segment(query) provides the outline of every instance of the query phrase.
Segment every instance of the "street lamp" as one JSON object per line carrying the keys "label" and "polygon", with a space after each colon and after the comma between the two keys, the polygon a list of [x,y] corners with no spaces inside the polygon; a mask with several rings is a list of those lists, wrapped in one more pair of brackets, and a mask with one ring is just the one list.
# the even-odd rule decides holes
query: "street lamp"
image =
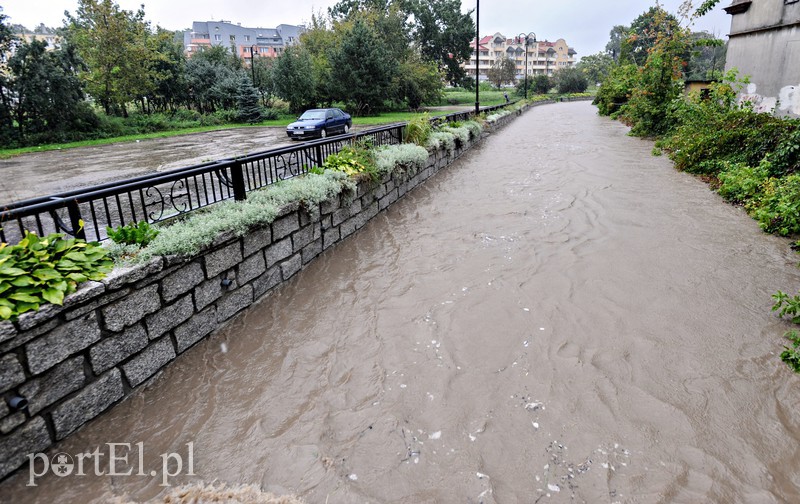
{"label": "street lamp", "polygon": [[476,0],[476,45],[475,49],[476,55],[476,62],[475,66],[476,74],[476,92],[475,113],[476,117],[480,112],[479,97],[479,70],[480,48],[479,17],[479,0]]}
{"label": "street lamp", "polygon": [[528,50],[529,40],[532,35],[533,39],[533,42],[536,43],[536,34],[533,32],[527,33],[529,34],[520,33],[517,38],[520,39],[523,37],[525,38],[525,71],[524,82],[525,98],[527,101],[528,93]]}
{"label": "street lamp", "polygon": [[256,85],[255,75],[254,60],[256,52],[254,51],[257,49],[257,45],[253,45],[250,47],[251,51],[251,70],[253,86],[255,87]]}

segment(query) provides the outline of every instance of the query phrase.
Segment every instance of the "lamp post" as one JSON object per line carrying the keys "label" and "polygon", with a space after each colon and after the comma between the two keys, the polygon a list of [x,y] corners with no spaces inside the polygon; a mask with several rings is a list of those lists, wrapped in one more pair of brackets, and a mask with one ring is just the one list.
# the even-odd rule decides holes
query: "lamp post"
{"label": "lamp post", "polygon": [[476,45],[475,49],[476,55],[476,67],[475,65],[476,73],[476,92],[475,113],[476,117],[480,112],[479,97],[479,70],[480,44],[479,21],[479,0],[477,0],[476,9]]}
{"label": "lamp post", "polygon": [[253,45],[250,47],[251,51],[251,66],[252,82],[254,87],[256,86],[254,62],[255,54],[256,54],[255,50],[257,49],[257,45]]}
{"label": "lamp post", "polygon": [[524,82],[525,98],[527,101],[528,93],[528,52],[529,38],[533,35],[533,42],[536,43],[536,35],[533,31],[527,34],[521,33],[518,36],[518,41],[521,37],[525,37],[525,71]]}

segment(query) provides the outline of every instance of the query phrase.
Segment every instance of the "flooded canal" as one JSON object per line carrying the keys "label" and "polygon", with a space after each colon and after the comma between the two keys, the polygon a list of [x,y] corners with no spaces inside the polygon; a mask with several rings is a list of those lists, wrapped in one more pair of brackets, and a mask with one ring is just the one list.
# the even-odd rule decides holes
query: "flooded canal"
{"label": "flooded canal", "polygon": [[[27,469],[0,485],[0,498],[10,502],[104,502],[114,495],[139,502],[159,495],[162,476],[136,476],[158,470],[164,453],[182,453],[183,467],[171,485],[201,480],[256,485],[277,494],[296,494],[309,503],[487,503],[580,502],[597,503],[800,502],[800,402],[797,378],[778,358],[786,325],[770,314],[770,295],[778,289],[794,292],[800,285],[797,258],[784,240],[764,235],[741,210],[724,203],[701,182],[673,170],[668,159],[650,157],[652,143],[628,137],[626,127],[598,116],[586,102],[533,108],[372,221],[356,235],[321,256],[311,266],[217,334],[186,353],[147,387],[49,452],[108,451],[106,443],[131,443],[126,476],[43,476],[30,488]],[[138,470],[137,442],[143,451],[143,472]]]}

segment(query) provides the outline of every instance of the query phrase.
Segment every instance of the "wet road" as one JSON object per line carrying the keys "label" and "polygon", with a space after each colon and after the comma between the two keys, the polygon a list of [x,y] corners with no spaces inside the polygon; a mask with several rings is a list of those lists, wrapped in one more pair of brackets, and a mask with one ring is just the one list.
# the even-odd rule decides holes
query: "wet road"
{"label": "wet road", "polygon": [[[586,502],[591,503],[777,503],[800,502],[800,407],[796,378],[777,356],[786,325],[769,314],[770,293],[798,289],[800,274],[786,240],[764,235],[741,210],[726,204],[695,178],[674,171],[667,159],[650,157],[652,143],[628,137],[624,126],[600,117],[586,102],[533,108],[372,221],[355,236],[319,257],[311,266],[217,334],[195,346],[146,388],[51,451],[75,454],[111,443],[143,443],[145,472],[159,467],[161,453],[188,451],[185,443],[193,443],[193,476],[177,475],[170,484],[200,480],[255,484],[273,492],[298,494],[310,503]],[[25,471],[0,486],[0,497],[13,502],[102,501],[113,495],[145,500],[161,492],[161,478],[141,476],[42,477],[32,489]],[[547,124],[549,136],[530,134]]]}

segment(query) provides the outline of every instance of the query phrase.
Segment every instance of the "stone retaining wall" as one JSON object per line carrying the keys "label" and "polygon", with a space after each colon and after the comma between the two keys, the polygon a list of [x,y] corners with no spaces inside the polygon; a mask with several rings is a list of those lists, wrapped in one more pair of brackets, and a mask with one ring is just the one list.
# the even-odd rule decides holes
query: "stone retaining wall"
{"label": "stone retaining wall", "polygon": [[[414,173],[384,176],[379,183],[361,182],[354,194],[343,193],[310,209],[294,204],[285,207],[273,222],[242,237],[220,235],[213,245],[193,258],[163,257],[135,267],[116,269],[101,282],[87,282],[75,293],[66,298],[63,307],[48,305],[38,312],[22,315],[16,323],[0,322],[0,392],[5,400],[0,401],[0,480],[27,462],[29,454],[45,450],[124,398],[186,350],[221,327],[235,315],[303,269],[322,252],[348,237],[403,195],[453,161],[480,139],[475,139],[451,152],[441,150],[430,153],[426,168]],[[488,131],[497,130],[523,112],[519,111],[494,121]],[[28,406],[14,412],[7,402],[14,397],[26,398]]]}

